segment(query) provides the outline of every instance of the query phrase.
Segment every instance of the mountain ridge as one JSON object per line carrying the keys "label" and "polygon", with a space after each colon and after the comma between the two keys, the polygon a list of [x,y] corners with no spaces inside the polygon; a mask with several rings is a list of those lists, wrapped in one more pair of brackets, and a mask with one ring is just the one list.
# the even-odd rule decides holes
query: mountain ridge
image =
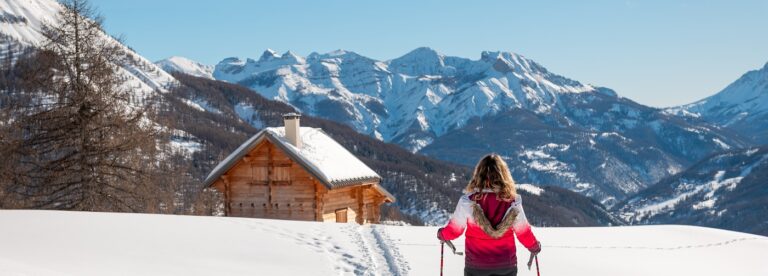
{"label": "mountain ridge", "polygon": [[[217,64],[214,73],[215,78],[247,87],[268,98],[286,103],[307,114],[341,122],[366,135],[441,159],[469,166],[483,154],[490,152],[501,153],[519,169],[514,176],[524,182],[556,185],[586,194],[609,206],[671,174],[675,173],[712,152],[745,145],[745,139],[717,128],[697,118],[683,120],[662,110],[638,104],[607,88],[584,84],[551,72],[541,65],[516,53],[499,51],[483,51],[478,59],[448,56],[428,47],[420,47],[394,59],[383,61],[368,58],[351,51],[339,50],[324,54],[312,53],[306,58],[298,57],[289,51],[281,55],[268,49],[259,60],[228,58]],[[541,161],[535,159],[543,156],[530,152],[551,143],[568,146],[577,143],[582,160],[558,161],[570,159],[577,147],[566,148],[557,155],[548,154],[549,164],[573,164],[539,170],[524,168]],[[497,142],[517,134],[516,129],[530,129],[532,125],[546,126],[550,133],[515,137],[526,143],[512,142],[505,146]],[[510,135],[489,140],[495,131],[477,134],[482,125],[493,125],[493,129]],[[598,160],[617,161],[604,173],[594,170]],[[608,135],[616,139],[589,139]],[[478,141],[485,141],[470,149],[465,148]],[[632,160],[633,155],[643,156],[641,160]],[[595,141],[604,141],[605,146],[596,145]],[[552,136],[553,131],[560,133],[559,138]],[[522,116],[519,120],[508,116]]]}
{"label": "mountain ridge", "polygon": [[203,64],[184,57],[176,56],[171,57],[154,62],[158,66],[168,73],[173,73],[177,72],[198,77],[213,79],[213,66]]}
{"label": "mountain ridge", "polygon": [[748,71],[723,89],[712,95],[692,103],[667,109],[667,112],[686,117],[700,118],[723,128],[729,129],[749,138],[756,144],[768,144],[768,62],[761,68]]}
{"label": "mountain ridge", "polygon": [[[441,55],[431,48],[420,47],[398,58],[382,61],[368,58],[351,51],[339,50],[324,54],[313,53],[306,58],[299,57],[289,51],[279,57],[272,51],[266,51],[259,60],[250,59],[228,58],[217,64],[214,73],[215,78],[252,88],[268,98],[286,102],[308,113],[347,123],[362,133],[368,134],[386,142],[395,142],[415,151],[429,143],[430,139],[466,122],[467,118],[494,112],[510,103],[527,106],[538,105],[543,110],[551,108],[551,100],[557,92],[583,92],[596,90],[594,88],[551,73],[536,63],[514,53],[484,51],[478,60]],[[523,86],[534,86],[546,78],[565,82],[566,86],[558,86],[550,81],[542,81],[540,89],[515,94],[495,78],[500,76],[525,79]],[[471,85],[476,81],[487,82],[500,90],[495,92]],[[475,106],[463,104],[475,101],[484,102]],[[483,80],[483,75],[489,75],[490,80]],[[525,72],[513,74],[516,70]],[[485,109],[494,104],[495,108]]]}

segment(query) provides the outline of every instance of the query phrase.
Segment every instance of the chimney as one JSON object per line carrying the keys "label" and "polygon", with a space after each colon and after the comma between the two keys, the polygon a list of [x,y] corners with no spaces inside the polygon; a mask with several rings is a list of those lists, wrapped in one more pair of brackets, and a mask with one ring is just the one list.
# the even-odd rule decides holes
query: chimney
{"label": "chimney", "polygon": [[284,120],[285,134],[286,139],[293,145],[298,148],[301,148],[300,125],[300,119],[301,115],[296,113],[289,113],[283,115]]}

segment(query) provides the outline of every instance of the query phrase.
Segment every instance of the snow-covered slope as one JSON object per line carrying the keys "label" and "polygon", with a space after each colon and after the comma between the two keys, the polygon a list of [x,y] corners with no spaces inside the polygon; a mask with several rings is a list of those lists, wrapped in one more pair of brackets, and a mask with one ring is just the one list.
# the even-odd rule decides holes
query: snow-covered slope
{"label": "snow-covered slope", "polygon": [[[12,56],[17,57],[29,50],[40,47],[45,41],[42,31],[44,24],[54,24],[59,18],[59,12],[64,7],[54,0],[0,0],[0,52],[4,57],[9,48]],[[113,38],[108,33],[103,33],[102,39],[117,44],[122,51],[123,62],[116,72],[123,81],[121,85],[132,94],[132,103],[138,105],[157,103],[167,96],[169,89],[178,85],[177,81],[169,74],[148,60]],[[174,133],[169,145],[171,146],[170,150],[187,155],[200,150],[200,145],[195,143],[189,135],[180,130],[168,129]],[[151,101],[145,101],[150,97],[155,98]],[[157,122],[163,127],[164,122]],[[161,145],[167,141],[159,141]]]}
{"label": "snow-covered slope", "polygon": [[745,149],[727,151],[710,156],[688,169],[663,181],[632,197],[618,208],[618,212],[628,221],[635,224],[651,224],[668,223],[698,225],[728,229],[734,229],[746,232],[768,235],[768,172],[768,147],[756,147]]}
{"label": "snow-covered slope", "polygon": [[[58,19],[58,12],[63,8],[56,0],[0,0],[0,49],[6,49],[9,44],[25,47],[39,47],[45,40],[42,34],[42,25],[47,24],[54,24]],[[127,63],[117,72],[126,79],[123,85],[139,96],[159,91],[164,92],[175,83],[173,77],[152,63],[123,45],[120,45],[125,53]],[[103,38],[119,43],[106,33]]]}
{"label": "snow-covered slope", "polygon": [[313,53],[305,58],[290,52],[280,55],[269,49],[258,59],[227,58],[215,66],[214,78],[249,87],[268,98],[285,102],[306,113],[344,123],[365,134],[440,159],[471,166],[484,154],[495,152],[505,155],[515,169],[514,176],[520,181],[544,185],[557,185],[591,196],[606,205],[610,205],[678,171],[712,152],[743,145],[743,141],[702,121],[686,120],[620,97],[612,90],[584,84],[553,73],[537,63],[520,55],[507,52],[483,52],[478,60],[443,55],[430,48],[418,48],[401,57],[387,61],[378,61],[352,52],[340,50],[324,54]]}
{"label": "snow-covered slope", "polygon": [[699,117],[723,127],[731,129],[751,139],[760,144],[768,144],[768,62],[763,68],[747,72],[734,82],[716,94],[691,104],[678,107],[670,108],[669,112],[691,117]]}
{"label": "snow-covered slope", "polygon": [[154,62],[155,64],[161,67],[165,71],[169,73],[177,72],[186,74],[198,77],[213,79],[213,66],[203,64],[189,59],[184,57],[173,56],[169,58]]}
{"label": "snow-covered slope", "polygon": [[[435,238],[436,227],[425,227],[342,224],[235,218],[129,214],[40,211],[5,211],[0,211],[0,275],[316,275],[437,275],[439,271],[440,247]],[[641,226],[604,228],[533,228],[544,247],[538,261],[543,275],[696,275],[701,276],[742,275],[755,276],[768,274],[764,253],[768,248],[768,238],[735,232],[688,226]],[[463,275],[463,258],[445,251],[445,275]],[[537,274],[524,268],[528,253],[518,244],[519,276]],[[456,243],[459,250],[464,250],[462,237]]]}

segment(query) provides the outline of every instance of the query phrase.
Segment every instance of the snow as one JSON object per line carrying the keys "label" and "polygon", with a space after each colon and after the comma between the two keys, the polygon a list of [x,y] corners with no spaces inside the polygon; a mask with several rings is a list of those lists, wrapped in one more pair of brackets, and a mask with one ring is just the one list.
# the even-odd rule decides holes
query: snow
{"label": "snow", "polygon": [[684,109],[684,107],[671,107],[662,110],[662,113],[667,115],[676,116],[688,117],[695,118],[700,118],[701,114],[693,112],[687,111],[689,110]]}
{"label": "snow", "polygon": [[697,210],[702,209],[709,209],[713,208],[716,201],[714,198],[710,198],[710,199],[705,200],[693,205],[693,209]]}
{"label": "snow", "polygon": [[724,150],[727,150],[731,148],[730,146],[725,143],[721,140],[717,138],[713,138],[713,142],[714,142],[720,147]]}
{"label": "snow", "polygon": [[[56,0],[0,0],[0,18],[14,18],[14,20],[0,20],[0,33],[20,42],[21,46],[30,47],[37,47],[45,42],[42,33],[43,24],[50,24],[58,20],[58,13],[62,7]],[[117,72],[125,81],[122,87],[134,91],[140,99],[157,91],[166,92],[168,88],[176,84],[176,79],[124,45],[118,45],[126,54],[125,59],[133,61],[123,65]],[[120,43],[106,33],[100,38],[116,44]],[[0,47],[6,48],[0,40]]]}
{"label": "snow", "polygon": [[[435,275],[439,273],[440,246],[434,237],[437,227],[365,225],[240,218],[51,211],[1,210],[0,218],[0,275],[170,275]],[[737,275],[768,275],[763,253],[768,249],[768,238],[736,232],[699,227],[662,225],[654,226],[559,228],[534,228],[534,232],[542,243],[543,249],[539,257],[540,268],[544,275],[625,275],[691,275],[708,276]],[[446,249],[444,263],[445,275],[462,275],[464,259]],[[529,253],[518,243],[519,276],[537,275],[524,267]],[[464,251],[463,237],[454,242],[458,249]]]}
{"label": "snow", "polygon": [[578,179],[577,175],[568,164],[559,160],[555,157],[545,152],[549,150],[565,151],[569,149],[570,146],[566,145],[560,145],[552,143],[537,147],[537,150],[524,150],[518,155],[523,158],[525,164],[531,169],[556,175],[570,179]]}
{"label": "snow", "polygon": [[303,127],[300,128],[300,135],[302,143],[300,148],[293,146],[285,137],[285,127],[271,127],[265,129],[281,141],[288,149],[301,158],[309,165],[315,168],[318,173],[329,183],[340,181],[355,179],[361,179],[375,177],[380,178],[375,172],[361,161],[354,155],[320,129],[319,128]]}
{"label": "snow", "polygon": [[44,39],[39,27],[46,23],[50,23],[53,17],[61,8],[59,4],[55,1],[32,1],[24,2],[9,0],[0,1],[0,17],[8,19],[16,19],[14,20],[0,20],[0,32],[24,44],[36,44]]}
{"label": "snow", "polygon": [[544,192],[544,189],[541,188],[531,184],[517,184],[515,185],[517,189],[523,190],[534,195],[539,196]]}
{"label": "snow", "polygon": [[[687,199],[695,195],[703,194],[704,200],[700,202],[693,204],[692,208],[697,209],[713,208],[717,201],[715,194],[719,189],[724,188],[731,190],[736,187],[748,172],[745,175],[743,171],[741,176],[724,179],[725,171],[718,171],[709,182],[698,185],[694,183],[681,183],[673,197],[666,199],[662,201],[648,204],[636,208],[634,212],[637,216],[633,220],[640,221],[646,217],[650,217],[663,212],[671,210],[682,201]],[[745,171],[752,169],[746,168]]]}
{"label": "snow", "polygon": [[202,145],[198,142],[188,140],[180,139],[171,139],[169,144],[172,149],[176,152],[185,154],[185,156],[191,156],[191,154],[198,152],[202,150]]}
{"label": "snow", "polygon": [[[680,202],[686,199],[691,196],[696,194],[702,191],[707,186],[702,185],[696,187],[691,190],[683,192],[678,193],[673,197],[660,202],[649,204],[636,209],[635,211],[638,215],[637,220],[641,220],[644,216],[652,216],[661,212],[672,209]],[[709,183],[719,183],[722,179],[724,171],[720,171],[714,176],[714,180]],[[688,185],[680,185],[684,187]]]}
{"label": "snow", "polygon": [[206,101],[202,100],[198,100],[182,99],[182,103],[183,102],[189,106],[199,111],[201,111],[205,112],[205,111],[216,114],[221,114],[222,112],[218,109],[212,106]]}
{"label": "snow", "polygon": [[580,191],[586,190],[592,188],[592,185],[589,183],[579,183],[576,185],[576,189]]}
{"label": "snow", "polygon": [[165,71],[169,73],[178,72],[190,75],[209,79],[213,79],[213,66],[203,64],[189,59],[184,57],[173,56],[172,57],[155,62],[155,64],[159,66]]}
{"label": "snow", "polygon": [[605,132],[600,134],[600,137],[607,138],[615,137],[620,139],[622,140],[626,140],[627,138],[616,132]]}
{"label": "snow", "polygon": [[418,152],[418,151],[427,146],[433,142],[433,138],[429,137],[425,137],[427,138],[414,139],[412,140],[411,145],[411,152],[414,153]]}
{"label": "snow", "polygon": [[189,106],[199,111],[203,112],[206,110],[202,106],[194,101],[187,99],[183,99],[182,102],[183,102]]}
{"label": "snow", "polygon": [[[706,177],[708,173],[698,177],[687,178],[682,177],[674,183],[670,192],[651,197],[643,198],[638,197],[631,199],[626,210],[621,216],[628,221],[636,223],[643,223],[653,219],[657,214],[673,213],[680,209],[684,210],[689,207],[693,210],[705,210],[713,215],[722,215],[726,210],[722,204],[718,204],[720,197],[735,190],[745,178],[749,176],[756,167],[768,161],[768,154],[757,156],[748,162],[734,163],[740,171],[731,171],[719,170],[712,173],[712,178]],[[728,152],[712,156],[708,159],[717,160],[738,154],[748,157],[756,153],[753,149],[744,149],[742,153]]]}
{"label": "snow", "polygon": [[265,123],[261,119],[261,118],[258,114],[258,110],[254,107],[247,104],[237,103],[234,108],[237,114],[241,119],[257,129],[261,129],[265,127]]}

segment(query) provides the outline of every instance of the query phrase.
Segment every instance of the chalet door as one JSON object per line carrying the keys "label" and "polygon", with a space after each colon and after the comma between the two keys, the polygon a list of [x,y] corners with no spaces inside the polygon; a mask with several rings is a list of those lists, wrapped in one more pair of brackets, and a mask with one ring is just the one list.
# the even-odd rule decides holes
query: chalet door
{"label": "chalet door", "polygon": [[347,223],[347,208],[343,208],[345,209],[339,209],[335,211],[336,218],[336,222],[339,223]]}
{"label": "chalet door", "polygon": [[365,213],[364,222],[365,223],[373,223],[374,217],[375,216],[373,204],[369,203],[365,205],[365,210],[364,215]]}

